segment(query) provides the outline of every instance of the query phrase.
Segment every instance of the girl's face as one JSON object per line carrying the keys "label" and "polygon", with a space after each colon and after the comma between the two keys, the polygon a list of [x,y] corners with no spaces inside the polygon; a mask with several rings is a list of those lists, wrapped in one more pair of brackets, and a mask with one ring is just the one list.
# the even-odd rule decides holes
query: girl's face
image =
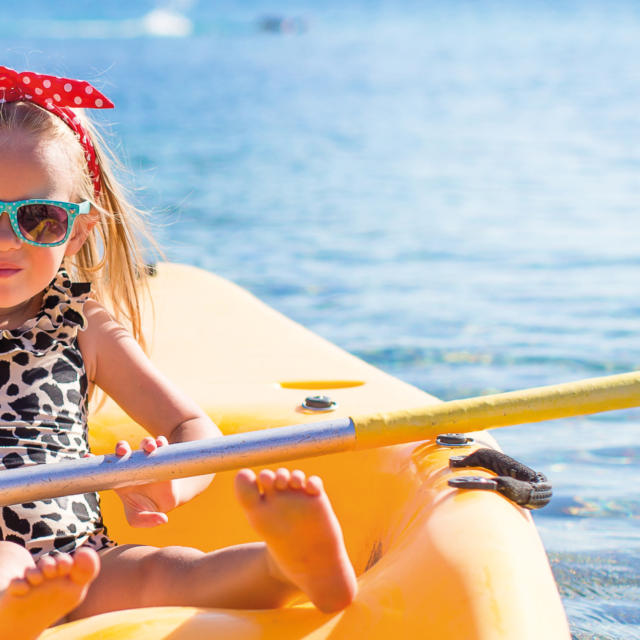
{"label": "girl's face", "polygon": [[[54,277],[64,257],[75,254],[80,248],[89,232],[89,228],[76,222],[69,238],[64,244],[54,247],[37,247],[21,242],[12,230],[8,215],[2,214],[0,218],[0,320],[11,319],[24,321],[40,309],[41,294]],[[73,197],[74,173],[71,161],[60,144],[54,141],[42,140],[33,135],[17,130],[0,132],[0,201],[9,202],[19,200],[39,198],[71,202]]]}

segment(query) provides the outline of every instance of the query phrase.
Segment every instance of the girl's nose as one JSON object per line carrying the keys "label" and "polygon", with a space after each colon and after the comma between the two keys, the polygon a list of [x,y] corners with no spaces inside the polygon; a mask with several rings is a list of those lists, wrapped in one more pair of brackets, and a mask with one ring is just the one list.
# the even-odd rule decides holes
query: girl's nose
{"label": "girl's nose", "polygon": [[14,232],[10,222],[9,215],[2,215],[6,212],[0,212],[0,251],[7,251],[20,248],[21,242]]}

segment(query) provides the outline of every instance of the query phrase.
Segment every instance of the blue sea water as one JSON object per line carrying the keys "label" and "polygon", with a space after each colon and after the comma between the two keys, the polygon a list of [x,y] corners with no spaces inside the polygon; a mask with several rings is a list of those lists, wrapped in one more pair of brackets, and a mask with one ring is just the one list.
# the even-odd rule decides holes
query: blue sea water
{"label": "blue sea water", "polygon": [[[101,115],[132,172],[138,203],[153,211],[159,239],[171,259],[196,264],[231,278],[286,314],[375,365],[446,400],[628,371],[640,367],[640,65],[640,5],[633,2],[545,2],[366,0],[211,2],[204,1],[79,3],[70,1],[25,0],[4,5],[0,19],[0,64],[92,80],[115,101],[117,111]],[[536,516],[576,639],[640,638],[640,472],[640,409],[502,430],[495,434],[506,451],[547,474],[554,484],[554,500]]]}

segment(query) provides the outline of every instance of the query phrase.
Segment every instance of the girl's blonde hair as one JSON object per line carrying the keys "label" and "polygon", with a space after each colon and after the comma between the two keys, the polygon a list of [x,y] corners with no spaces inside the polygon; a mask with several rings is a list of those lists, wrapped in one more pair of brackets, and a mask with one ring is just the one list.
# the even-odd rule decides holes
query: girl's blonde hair
{"label": "girl's blonde hair", "polygon": [[[95,127],[80,109],[73,110],[93,141],[99,168],[101,188],[100,194],[96,197],[83,149],[75,134],[61,119],[38,106],[27,102],[0,103],[0,130],[17,130],[59,142],[67,154],[75,174],[75,199],[92,201],[92,215],[97,223],[78,253],[71,258],[65,257],[64,264],[73,280],[91,282],[93,297],[111,308],[117,320],[129,328],[136,340],[146,349],[146,345],[142,330],[141,313],[142,300],[147,288],[148,268],[142,254],[143,242],[150,249],[159,251],[145,223],[146,214],[136,207],[116,177],[115,167],[123,169]],[[82,223],[82,215],[75,223]]]}

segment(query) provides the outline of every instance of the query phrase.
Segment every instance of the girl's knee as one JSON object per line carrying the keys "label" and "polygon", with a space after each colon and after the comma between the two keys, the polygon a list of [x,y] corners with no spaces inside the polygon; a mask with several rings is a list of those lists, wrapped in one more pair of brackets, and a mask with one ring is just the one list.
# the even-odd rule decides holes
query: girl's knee
{"label": "girl's knee", "polygon": [[142,560],[140,570],[145,576],[154,578],[159,581],[170,581],[183,578],[194,563],[206,554],[198,550],[190,548],[178,546],[168,546],[166,547],[154,549],[151,553],[146,554]]}
{"label": "girl's knee", "polygon": [[23,576],[26,569],[36,565],[30,553],[22,546],[12,542],[0,541],[0,590],[4,590],[12,579]]}
{"label": "girl's knee", "polygon": [[35,564],[35,563],[31,555],[26,548],[13,542],[5,541],[0,541],[0,562],[11,559],[15,559],[16,561],[20,561],[31,566]]}
{"label": "girl's knee", "polygon": [[144,599],[154,603],[161,601],[173,602],[180,599],[189,589],[192,578],[191,571],[195,563],[206,554],[196,549],[177,546],[169,546],[155,549],[151,552],[144,555],[138,567],[140,581],[143,586]]}

